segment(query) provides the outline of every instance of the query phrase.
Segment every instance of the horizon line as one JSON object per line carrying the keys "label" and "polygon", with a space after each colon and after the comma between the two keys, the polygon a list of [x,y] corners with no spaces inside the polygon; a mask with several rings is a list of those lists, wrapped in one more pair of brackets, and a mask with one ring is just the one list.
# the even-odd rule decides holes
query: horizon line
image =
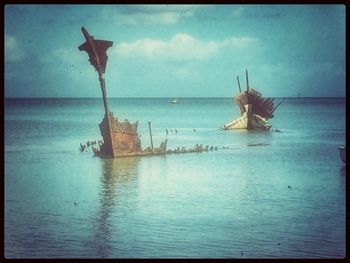
{"label": "horizon line", "polygon": [[[229,98],[231,99],[236,96],[212,96],[214,97],[208,96],[197,97],[195,96],[182,96],[184,97],[178,96],[174,96],[170,97],[111,97],[106,99],[160,99],[165,98],[163,99],[182,98],[184,99],[189,98]],[[4,99],[102,99],[102,97],[4,97]],[[267,98],[346,98],[346,96],[265,96],[267,97],[262,96],[262,97]]]}

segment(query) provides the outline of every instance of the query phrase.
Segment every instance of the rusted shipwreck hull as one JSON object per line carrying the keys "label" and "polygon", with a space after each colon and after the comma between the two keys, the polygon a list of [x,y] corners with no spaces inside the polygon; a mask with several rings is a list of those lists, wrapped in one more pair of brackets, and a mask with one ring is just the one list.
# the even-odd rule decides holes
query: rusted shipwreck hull
{"label": "rusted shipwreck hull", "polygon": [[[149,147],[143,150],[142,151],[141,142],[137,131],[138,125],[138,121],[132,124],[127,120],[123,122],[118,121],[117,117],[114,117],[112,112],[109,112],[110,130],[108,128],[108,118],[105,117],[99,125],[100,131],[103,138],[103,144],[98,148],[93,148],[94,154],[103,157],[112,157],[138,156],[149,155],[166,154],[167,140],[161,143],[159,147],[155,148]],[[109,142],[109,132],[112,138],[111,142]]]}
{"label": "rusted shipwreck hull", "polygon": [[232,99],[236,102],[240,109],[241,116],[224,125],[223,129],[228,130],[238,129],[255,130],[270,130],[271,126],[268,122],[268,120],[274,117],[273,113],[278,106],[274,107],[274,98],[264,98],[261,93],[249,87],[248,80],[248,72],[246,71],[247,86],[247,90],[243,92],[241,90],[238,77],[237,76],[238,85],[240,93]]}
{"label": "rusted shipwreck hull", "polygon": [[113,45],[113,41],[99,40],[95,40],[93,36],[92,37],[83,26],[81,29],[86,40],[79,48],[79,50],[87,52],[89,56],[89,61],[98,73],[103,100],[105,112],[104,118],[99,125],[100,131],[103,138],[103,143],[99,145],[99,148],[93,148],[94,153],[99,156],[104,157],[113,158],[127,156],[154,155],[157,154],[165,154],[166,152],[167,141],[162,142],[159,148],[153,148],[152,135],[150,129],[151,140],[152,146],[142,150],[141,143],[137,130],[138,126],[138,120],[134,124],[130,124],[129,121],[119,122],[117,118],[113,116],[113,113],[109,111],[106,92],[104,75],[108,58],[106,53],[107,49]]}

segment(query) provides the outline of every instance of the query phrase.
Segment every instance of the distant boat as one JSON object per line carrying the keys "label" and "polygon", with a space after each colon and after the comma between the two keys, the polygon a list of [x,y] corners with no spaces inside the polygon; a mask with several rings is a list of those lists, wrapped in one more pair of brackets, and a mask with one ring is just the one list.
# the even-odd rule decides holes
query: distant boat
{"label": "distant boat", "polygon": [[346,163],[346,148],[344,147],[338,147],[340,155],[341,158],[344,163]]}
{"label": "distant boat", "polygon": [[171,102],[172,104],[176,104],[179,103],[178,98],[174,98]]}

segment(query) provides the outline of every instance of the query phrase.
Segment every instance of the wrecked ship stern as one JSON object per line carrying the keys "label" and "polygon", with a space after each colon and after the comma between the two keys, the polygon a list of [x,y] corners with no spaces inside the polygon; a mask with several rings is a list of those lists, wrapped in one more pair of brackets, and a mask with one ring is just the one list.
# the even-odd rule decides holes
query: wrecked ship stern
{"label": "wrecked ship stern", "polygon": [[98,148],[93,147],[93,151],[95,155],[102,157],[115,157],[138,156],[147,155],[166,154],[167,139],[157,148],[153,148],[149,147],[142,151],[141,142],[137,131],[138,127],[138,121],[132,124],[128,120],[124,120],[124,122],[119,122],[117,118],[118,117],[114,117],[112,112],[109,112],[110,128],[109,131],[108,118],[105,117],[99,125],[100,131],[103,138],[103,144]]}
{"label": "wrecked ship stern", "polygon": [[241,116],[224,125],[224,130],[240,129],[255,130],[253,129],[262,130],[270,130],[271,126],[268,122],[268,118],[273,118],[273,99],[269,98],[265,99],[261,96],[261,94],[253,89],[251,89],[247,92],[244,92],[237,95],[234,100],[240,108]]}
{"label": "wrecked ship stern", "polygon": [[267,120],[274,117],[273,113],[280,104],[274,107],[274,98],[263,98],[261,93],[249,87],[248,75],[248,71],[246,69],[246,81],[247,87],[246,91],[242,92],[239,81],[239,77],[237,75],[237,81],[239,90],[239,94],[233,98],[240,108],[241,116],[228,123],[224,125],[223,129],[226,130],[242,129],[251,130],[270,130],[271,126]]}

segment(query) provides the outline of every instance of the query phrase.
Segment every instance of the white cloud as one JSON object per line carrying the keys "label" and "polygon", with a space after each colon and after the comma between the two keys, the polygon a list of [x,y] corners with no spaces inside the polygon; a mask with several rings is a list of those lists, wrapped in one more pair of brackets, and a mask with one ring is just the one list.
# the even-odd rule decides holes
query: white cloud
{"label": "white cloud", "polygon": [[102,17],[109,20],[111,19],[118,24],[125,25],[154,25],[158,24],[167,25],[171,25],[175,24],[183,18],[192,16],[196,9],[204,7],[204,5],[133,5],[131,6],[126,6],[122,8],[112,9],[104,9],[102,12]]}
{"label": "white cloud", "polygon": [[23,49],[16,38],[12,36],[5,34],[5,61],[8,62],[18,62],[22,60],[25,56],[25,53]]}
{"label": "white cloud", "polygon": [[228,48],[233,48],[237,49],[245,47],[258,40],[257,39],[248,37],[230,37],[220,41],[216,41],[212,40],[208,41],[202,41],[197,39],[190,35],[183,33],[178,33],[168,41],[152,39],[143,39],[132,42],[123,42],[113,48],[114,54],[121,57],[136,56],[145,57],[149,59],[168,60],[172,61],[193,60],[204,60],[216,55],[220,50]]}
{"label": "white cloud", "polygon": [[125,25],[129,25],[148,24],[146,25],[155,24],[164,24],[169,25],[176,24],[180,18],[180,15],[175,13],[167,12],[168,13],[163,12],[165,13],[153,14],[138,13],[131,15],[125,14],[121,14],[116,17],[115,16],[115,20],[121,24]]}

